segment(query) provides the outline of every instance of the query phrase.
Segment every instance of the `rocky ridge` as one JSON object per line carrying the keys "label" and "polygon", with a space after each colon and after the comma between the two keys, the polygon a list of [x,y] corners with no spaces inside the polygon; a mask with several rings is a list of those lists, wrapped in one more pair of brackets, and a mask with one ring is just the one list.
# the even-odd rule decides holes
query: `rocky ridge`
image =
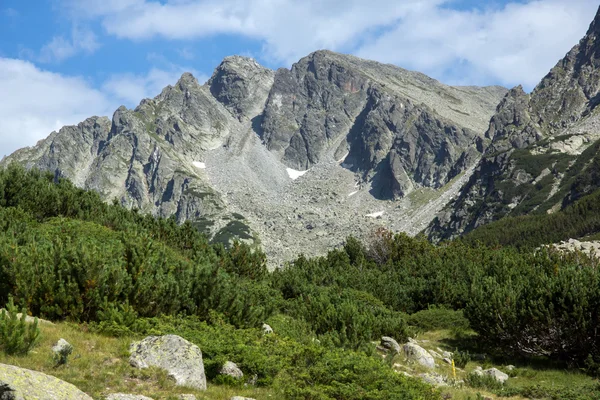
{"label": "rocky ridge", "polygon": [[251,59],[235,56],[226,58],[204,86],[190,74],[184,74],[174,86],[168,86],[155,99],[145,99],[133,111],[121,106],[111,118],[92,117],[76,126],[66,127],[30,148],[21,149],[0,162],[1,166],[14,161],[68,178],[81,187],[98,191],[107,202],[115,198],[123,205],[163,217],[175,216],[178,222],[190,221],[218,242],[230,243],[233,238],[261,243],[274,267],[300,254],[319,255],[340,244],[350,234],[363,238],[379,226],[417,234],[459,190],[489,141],[482,135],[496,104],[506,92],[502,87],[449,87],[416,72],[327,51],[318,51],[300,60],[290,69],[268,70]]}
{"label": "rocky ridge", "polygon": [[597,107],[600,101],[600,9],[586,35],[542,80],[531,94],[526,94],[520,86],[509,91],[500,103],[485,135],[491,142],[474,172],[460,194],[430,225],[426,231],[429,237],[434,240],[453,238],[504,216],[516,216],[536,212],[555,212],[582,196],[598,188],[595,163],[599,156],[598,151],[600,135],[600,113]]}

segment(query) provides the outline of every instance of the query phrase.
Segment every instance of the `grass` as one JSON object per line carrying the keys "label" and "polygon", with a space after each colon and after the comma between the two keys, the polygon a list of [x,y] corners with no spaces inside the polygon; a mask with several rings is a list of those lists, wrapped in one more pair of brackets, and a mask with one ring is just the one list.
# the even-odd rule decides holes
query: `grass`
{"label": "grass", "polygon": [[[138,370],[128,364],[128,349],[131,342],[138,338],[117,338],[100,335],[89,331],[86,326],[69,323],[60,323],[55,325],[40,324],[41,340],[27,356],[10,356],[0,353],[0,362],[42,372],[71,383],[95,399],[103,399],[107,394],[119,392],[144,395],[157,399],[174,399],[176,395],[187,393],[196,395],[197,399],[214,400],[225,400],[237,395],[259,399],[281,399],[276,389],[248,387],[236,388],[209,383],[206,392],[177,387],[164,371],[154,368]],[[542,360],[525,363],[517,360],[509,362],[517,367],[510,372],[506,367],[509,361],[491,357],[483,361],[471,361],[462,369],[456,368],[456,384],[442,388],[442,398],[461,400],[488,398],[493,399],[503,398],[517,400],[530,398],[543,399],[592,399],[600,393],[593,387],[598,381],[578,371],[549,365]],[[428,350],[453,352],[457,347],[477,354],[477,336],[469,331],[458,334],[456,330],[439,329],[418,334],[416,338],[421,346]],[[464,380],[478,365],[485,369],[495,367],[511,375],[503,389],[472,388]],[[56,367],[52,359],[51,347],[62,337],[74,346],[74,350],[66,365]],[[397,355],[390,363],[400,374],[403,370],[415,376],[421,373],[432,372],[421,366],[407,363],[403,355]],[[452,378],[453,374],[452,367],[440,360],[436,360],[437,366],[434,372]],[[585,391],[588,397],[582,396]]]}
{"label": "grass", "polygon": [[[129,355],[128,348],[133,339],[108,337],[89,332],[82,326],[66,323],[60,323],[55,325],[40,324],[41,339],[34,349],[25,357],[10,356],[0,353],[0,363],[12,365],[42,372],[73,384],[95,399],[103,399],[108,393],[126,393],[146,395],[155,399],[167,399],[178,394],[191,393],[199,399],[214,400],[227,400],[236,395],[260,399],[275,398],[271,390],[259,388],[234,388],[209,384],[206,391],[177,387],[174,382],[164,371],[154,368],[141,370],[131,367],[128,362]],[[52,358],[51,347],[62,337],[74,346],[74,350],[65,366],[55,367]]]}

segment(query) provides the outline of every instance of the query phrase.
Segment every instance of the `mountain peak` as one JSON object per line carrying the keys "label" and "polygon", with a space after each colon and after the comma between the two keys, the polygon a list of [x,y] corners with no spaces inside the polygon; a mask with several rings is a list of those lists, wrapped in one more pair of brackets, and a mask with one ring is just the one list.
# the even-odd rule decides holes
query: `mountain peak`
{"label": "mountain peak", "polygon": [[189,72],[184,72],[178,81],[177,84],[178,87],[183,88],[191,86],[195,86],[199,84],[196,78]]}

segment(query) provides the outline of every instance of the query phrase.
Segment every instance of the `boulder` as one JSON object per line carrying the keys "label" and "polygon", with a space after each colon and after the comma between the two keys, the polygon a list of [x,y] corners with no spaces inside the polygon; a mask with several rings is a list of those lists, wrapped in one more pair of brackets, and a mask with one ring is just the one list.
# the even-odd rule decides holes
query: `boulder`
{"label": "boulder", "polygon": [[180,400],[197,400],[196,396],[192,394],[181,394],[176,397]]}
{"label": "boulder", "polygon": [[126,394],[120,393],[116,393],[114,394],[110,394],[106,396],[105,400],[153,400],[153,399],[142,395]]}
{"label": "boulder", "polygon": [[230,400],[254,400],[256,399],[244,397],[238,396],[233,396],[235,397],[231,397]]}
{"label": "boulder", "polygon": [[[25,322],[28,323],[34,323],[37,318],[39,324],[53,325],[55,324],[50,321],[45,320],[27,315],[25,317]],[[5,312],[9,317],[10,315],[6,309],[2,308],[0,308],[0,313]],[[16,315],[19,320],[22,318],[22,313],[17,313]]]}
{"label": "boulder", "polygon": [[423,373],[418,375],[421,379],[424,382],[431,385],[439,387],[445,386],[449,386],[447,382],[446,383],[447,378],[439,374],[435,373]]}
{"label": "boulder", "polygon": [[72,385],[59,379],[42,373],[4,364],[0,364],[0,399],[7,400],[26,400],[33,399],[56,400],[92,400],[92,398]]}
{"label": "boulder", "polygon": [[382,348],[388,351],[391,351],[395,353],[400,353],[401,349],[400,345],[398,344],[396,340],[390,337],[385,336],[381,338],[381,342],[380,344]]}
{"label": "boulder", "polygon": [[53,355],[53,359],[57,365],[61,365],[66,364],[69,356],[73,350],[73,346],[64,339],[62,337],[52,348]]}
{"label": "boulder", "polygon": [[219,373],[222,375],[224,375],[232,377],[236,379],[241,379],[244,375],[240,368],[234,363],[230,361],[227,361],[222,367]]}
{"label": "boulder", "polygon": [[503,383],[507,381],[509,377],[507,374],[495,368],[491,368],[491,369],[484,370],[483,373],[484,374],[492,376],[495,380],[501,383]]}
{"label": "boulder", "polygon": [[513,365],[508,365],[507,367],[506,365],[506,370],[511,371],[513,371],[516,367]]}
{"label": "boulder", "polygon": [[264,322],[262,326],[263,332],[263,334],[272,334],[273,332],[273,330],[271,326],[265,323]]}
{"label": "boulder", "polygon": [[155,366],[167,371],[170,376],[175,379],[177,385],[190,387],[202,390],[206,390],[206,379],[201,350],[197,346],[182,338],[176,335],[166,335],[164,336],[151,336],[147,337],[140,342],[133,343],[130,348],[130,357],[129,361],[132,366],[138,368],[147,368],[151,366]]}
{"label": "boulder", "polygon": [[416,362],[423,366],[431,369],[435,368],[435,362],[433,357],[424,349],[416,344],[412,343],[408,343],[403,346],[403,350],[405,355],[409,361]]}

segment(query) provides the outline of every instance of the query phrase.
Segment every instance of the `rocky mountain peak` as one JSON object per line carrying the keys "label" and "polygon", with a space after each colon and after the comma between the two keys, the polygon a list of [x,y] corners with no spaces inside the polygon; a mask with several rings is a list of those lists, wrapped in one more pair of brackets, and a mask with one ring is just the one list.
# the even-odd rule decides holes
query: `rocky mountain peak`
{"label": "rocky mountain peak", "polygon": [[231,112],[234,116],[240,120],[245,117],[251,119],[255,117],[261,112],[274,80],[274,72],[258,64],[254,59],[240,56],[230,56],[225,58],[215,71],[210,79],[207,83],[210,89],[211,94]]}
{"label": "rocky mountain peak", "polygon": [[199,86],[199,84],[197,80],[193,75],[192,73],[188,72],[184,72],[178,81],[176,85],[178,87],[183,90],[183,89],[195,86]]}

